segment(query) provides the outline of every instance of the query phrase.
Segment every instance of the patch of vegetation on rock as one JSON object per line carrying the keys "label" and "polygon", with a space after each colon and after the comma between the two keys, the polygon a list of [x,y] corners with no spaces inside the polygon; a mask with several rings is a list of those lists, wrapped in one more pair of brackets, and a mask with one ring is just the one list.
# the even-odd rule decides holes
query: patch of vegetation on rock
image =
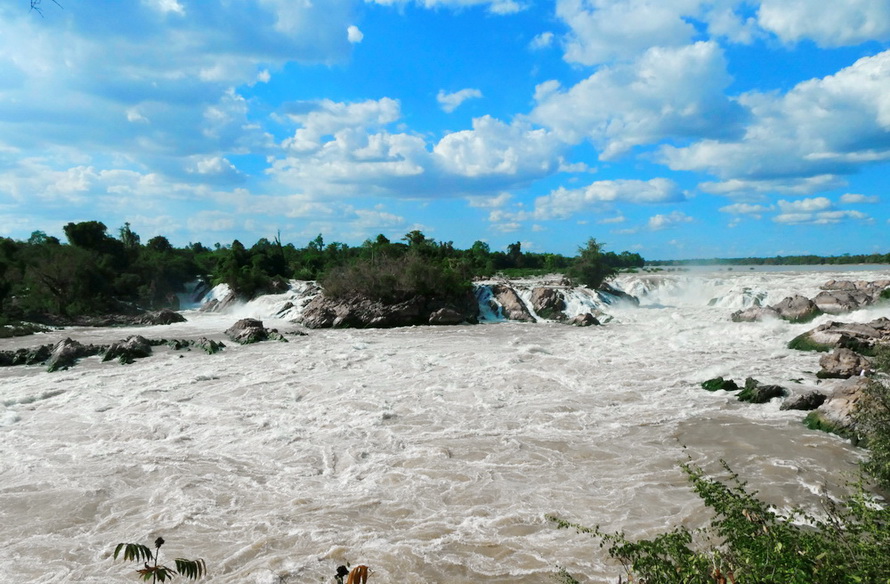
{"label": "patch of vegetation on rock", "polygon": [[856,442],[856,434],[849,427],[830,420],[817,410],[808,413],[803,422],[806,427],[812,430],[817,430],[837,435],[850,440]]}
{"label": "patch of vegetation on rock", "polygon": [[726,391],[735,391],[740,389],[734,380],[730,379],[726,380],[722,377],[712,378],[701,383],[701,387],[706,390],[711,391],[725,390]]}

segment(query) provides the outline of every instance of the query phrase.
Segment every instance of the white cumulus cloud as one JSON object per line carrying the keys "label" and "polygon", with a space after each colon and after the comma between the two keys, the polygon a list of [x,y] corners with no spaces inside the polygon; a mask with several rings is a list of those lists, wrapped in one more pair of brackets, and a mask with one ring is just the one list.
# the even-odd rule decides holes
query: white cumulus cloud
{"label": "white cumulus cloud", "polygon": [[758,13],[759,24],[765,29],[775,34],[784,41],[794,43],[808,38],[825,47],[835,47],[857,44],[871,40],[890,40],[890,4],[885,0],[847,0],[832,2],[817,2],[810,0],[762,0]]}
{"label": "white cumulus cloud", "polygon": [[539,220],[554,219],[564,219],[583,212],[590,212],[605,203],[623,202],[641,204],[676,202],[685,200],[685,196],[674,181],[662,178],[657,178],[646,181],[631,179],[597,181],[583,188],[570,190],[561,187],[546,195],[535,199],[534,218]]}
{"label": "white cumulus cloud", "polygon": [[750,92],[738,101],[750,111],[751,118],[741,139],[734,140],[707,138],[685,147],[663,146],[660,159],[675,170],[691,170],[709,173],[727,181],[738,180],[751,184],[762,181],[790,184],[803,180],[836,181],[836,176],[854,172],[863,165],[890,160],[890,50],[863,59],[831,76],[802,82],[785,94]]}
{"label": "white cumulus cloud", "polygon": [[353,44],[357,44],[362,42],[364,35],[358,27],[354,25],[350,25],[347,29],[347,37],[349,42]]}
{"label": "white cumulus cloud", "polygon": [[466,88],[452,93],[447,93],[443,90],[440,90],[437,95],[437,100],[440,105],[441,109],[447,113],[451,113],[467,100],[482,98],[483,94],[479,89],[471,88]]}
{"label": "white cumulus cloud", "polygon": [[735,135],[744,110],[723,94],[730,81],[722,49],[714,42],[699,42],[692,45],[675,48],[653,47],[633,63],[604,67],[565,92],[554,82],[543,83],[536,88],[537,105],[531,114],[533,121],[554,129],[565,142],[575,143],[588,138],[602,150],[601,158],[608,159],[624,153],[635,146],[656,143],[668,137],[711,138]]}

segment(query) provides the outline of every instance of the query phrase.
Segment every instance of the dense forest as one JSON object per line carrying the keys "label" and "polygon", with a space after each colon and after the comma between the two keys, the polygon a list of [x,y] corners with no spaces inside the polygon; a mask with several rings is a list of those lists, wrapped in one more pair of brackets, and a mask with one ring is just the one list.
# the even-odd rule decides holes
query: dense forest
{"label": "dense forest", "polygon": [[605,252],[602,245],[591,238],[575,257],[523,251],[519,242],[509,245],[505,251],[492,251],[487,243],[478,240],[467,250],[456,249],[452,242],[439,242],[414,230],[395,243],[382,235],[353,247],[339,242],[325,243],[322,234],[301,247],[263,238],[249,247],[237,240],[228,245],[192,243],[182,248],[174,247],[165,236],[156,236],[143,243],[127,222],[112,235],[101,221],[88,221],[64,225],[65,242],[37,230],[24,242],[0,236],[0,319],[55,323],[80,315],[135,313],[163,308],[178,308],[179,296],[189,284],[199,280],[211,285],[226,283],[243,298],[284,290],[289,279],[318,280],[329,293],[365,293],[383,299],[413,294],[468,287],[472,279],[503,273],[511,276],[559,272],[569,274],[579,282],[596,287],[619,269],[643,267],[644,261],[640,254]]}
{"label": "dense forest", "polygon": [[699,265],[840,265],[863,264],[890,264],[890,253],[882,254],[845,254],[838,256],[801,255],[791,256],[779,256],[763,258],[754,257],[740,258],[720,258],[685,260],[651,260],[646,263],[652,266],[676,266]]}

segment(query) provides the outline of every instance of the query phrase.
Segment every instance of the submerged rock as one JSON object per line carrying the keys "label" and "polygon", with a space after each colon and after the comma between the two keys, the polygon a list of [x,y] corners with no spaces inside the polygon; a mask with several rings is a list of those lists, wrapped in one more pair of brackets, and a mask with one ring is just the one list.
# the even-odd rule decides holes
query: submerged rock
{"label": "submerged rock", "polygon": [[753,306],[746,309],[737,311],[731,314],[731,320],[734,322],[759,322],[768,319],[778,319],[782,317],[777,310],[771,307]]}

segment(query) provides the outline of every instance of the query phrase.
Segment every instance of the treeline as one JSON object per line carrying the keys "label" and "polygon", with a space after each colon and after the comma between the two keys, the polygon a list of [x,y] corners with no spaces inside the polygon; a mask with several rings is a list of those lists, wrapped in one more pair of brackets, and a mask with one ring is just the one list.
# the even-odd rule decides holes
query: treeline
{"label": "treeline", "polygon": [[143,243],[127,222],[113,236],[101,221],[88,221],[64,225],[65,242],[36,230],[26,242],[0,237],[0,319],[44,321],[81,315],[137,312],[167,307],[178,308],[178,295],[198,279],[212,285],[226,283],[243,298],[286,289],[289,279],[318,280],[332,294],[360,293],[384,299],[441,291],[452,292],[468,288],[471,280],[501,273],[516,275],[556,272],[572,274],[581,282],[596,287],[619,269],[643,267],[644,261],[640,254],[603,252],[602,245],[591,238],[575,258],[558,254],[523,252],[520,242],[508,245],[506,251],[492,251],[487,243],[478,240],[467,250],[456,249],[452,242],[439,242],[415,230],[394,243],[381,234],[354,247],[339,242],[326,243],[321,234],[302,247],[262,238],[249,248],[236,239],[229,245],[192,243],[177,249],[164,236],[156,236]]}
{"label": "treeline", "polygon": [[743,258],[722,258],[679,260],[651,260],[647,263],[652,266],[677,266],[700,265],[839,265],[862,264],[890,264],[890,253],[884,254],[845,254],[838,256],[801,255],[791,256],[779,256],[764,258],[751,257]]}

